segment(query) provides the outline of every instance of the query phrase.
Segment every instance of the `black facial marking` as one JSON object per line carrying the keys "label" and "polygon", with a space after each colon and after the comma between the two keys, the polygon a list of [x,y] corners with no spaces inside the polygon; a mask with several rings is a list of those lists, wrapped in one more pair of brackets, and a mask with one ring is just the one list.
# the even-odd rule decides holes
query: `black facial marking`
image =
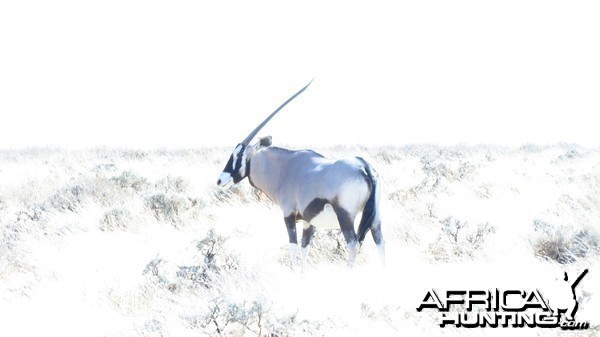
{"label": "black facial marking", "polygon": [[236,169],[232,173],[232,177],[234,181],[236,184],[244,178],[246,177],[240,174],[240,169],[242,165],[242,161],[243,157],[242,154],[243,150],[242,150],[236,159],[236,166],[235,164]]}
{"label": "black facial marking", "polygon": [[327,199],[317,198],[315,198],[310,202],[306,208],[302,213],[302,219],[308,222],[309,222],[320,213],[323,211],[326,204],[330,203]]}
{"label": "black facial marking", "polygon": [[[245,178],[244,174],[248,171],[240,173],[240,169],[242,165],[243,155],[245,148],[242,144],[235,147],[243,146],[239,152],[238,152],[237,156],[231,155],[222,172],[226,172],[230,174],[233,180],[236,184]],[[235,170],[234,167],[234,162],[235,164]]]}
{"label": "black facial marking", "polygon": [[233,169],[232,167],[233,163],[233,156],[230,156],[230,157],[223,170],[223,172],[226,172],[231,174]]}

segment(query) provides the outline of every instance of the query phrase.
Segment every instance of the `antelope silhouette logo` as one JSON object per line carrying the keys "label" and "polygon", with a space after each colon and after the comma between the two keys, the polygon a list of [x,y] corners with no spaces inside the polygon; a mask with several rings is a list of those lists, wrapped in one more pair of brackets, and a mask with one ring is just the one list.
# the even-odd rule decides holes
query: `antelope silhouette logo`
{"label": "antelope silhouette logo", "polygon": [[553,315],[560,316],[561,312],[565,314],[564,318],[568,321],[573,321],[579,305],[578,304],[575,290],[577,286],[583,278],[588,273],[588,269],[585,269],[572,283],[569,279],[568,273],[564,271],[564,285],[561,292],[556,296],[551,297],[548,303]]}

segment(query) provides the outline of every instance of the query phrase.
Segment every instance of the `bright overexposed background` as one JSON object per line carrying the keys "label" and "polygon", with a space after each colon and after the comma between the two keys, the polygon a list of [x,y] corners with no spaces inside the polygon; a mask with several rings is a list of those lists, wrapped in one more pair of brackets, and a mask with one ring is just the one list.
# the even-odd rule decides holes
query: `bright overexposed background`
{"label": "bright overexposed background", "polygon": [[[334,158],[362,155],[378,170],[382,187],[381,210],[386,247],[386,267],[382,269],[371,234],[366,237],[353,270],[346,267],[345,241],[340,231],[317,229],[304,273],[289,270],[288,237],[279,207],[245,181],[225,190],[214,183],[229,152],[225,147],[184,150],[46,149],[0,150],[0,336],[149,337],[209,336],[228,337],[289,336],[495,336],[567,337],[600,335],[600,198],[600,148],[586,149],[575,145],[563,144],[550,146],[522,146],[517,149],[495,146],[329,146],[317,150]],[[581,332],[556,329],[440,329],[440,313],[434,310],[415,311],[428,290],[531,289],[540,289],[550,304],[569,287],[561,280],[567,271],[571,280],[588,268],[589,272],[575,291],[579,305],[576,320],[590,322],[590,329]]]}
{"label": "bright overexposed background", "polygon": [[599,145],[594,117],[600,110],[600,4],[595,1],[505,1],[497,2],[461,1],[353,2],[345,1],[259,2],[225,1],[2,1],[0,11],[0,147],[56,146],[197,147],[208,145],[235,145],[267,114],[312,78],[316,79],[311,88],[283,111],[263,132],[273,135],[277,144],[327,144],[486,143],[505,144],[573,142],[588,146]]}

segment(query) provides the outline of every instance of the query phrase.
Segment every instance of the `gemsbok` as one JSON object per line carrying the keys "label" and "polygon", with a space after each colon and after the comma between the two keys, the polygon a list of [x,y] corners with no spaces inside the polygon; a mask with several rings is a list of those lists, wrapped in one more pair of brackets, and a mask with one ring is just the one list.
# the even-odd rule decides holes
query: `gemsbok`
{"label": "gemsbok", "polygon": [[[264,193],[274,202],[280,206],[289,237],[291,268],[295,269],[298,246],[296,224],[300,221],[304,222],[301,244],[301,265],[304,270],[311,240],[316,228],[340,228],[347,244],[349,253],[347,266],[352,267],[360,247],[369,229],[377,247],[382,263],[384,259],[384,240],[382,234],[379,208],[380,190],[375,171],[363,158],[357,157],[335,160],[329,159],[312,150],[295,151],[271,146],[272,140],[270,136],[260,138],[256,143],[249,145],[260,130],[288,103],[304,91],[311,84],[309,83],[285,102],[261,123],[242,141],[234,149],[217,182],[219,186],[225,187],[232,182],[236,184],[248,177],[251,185]],[[354,227],[354,220],[360,211],[362,214],[357,234]]]}

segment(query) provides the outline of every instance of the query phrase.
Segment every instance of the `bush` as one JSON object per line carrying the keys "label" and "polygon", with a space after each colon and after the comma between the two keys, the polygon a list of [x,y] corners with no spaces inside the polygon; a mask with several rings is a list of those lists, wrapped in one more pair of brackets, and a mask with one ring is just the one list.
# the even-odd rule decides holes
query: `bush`
{"label": "bush", "polygon": [[110,231],[122,229],[127,229],[128,225],[132,220],[132,216],[130,211],[124,208],[114,208],[105,212],[102,219],[100,224],[99,229],[103,231]]}
{"label": "bush", "polygon": [[165,221],[176,224],[186,220],[188,211],[190,211],[194,205],[190,199],[178,194],[166,194],[160,193],[148,197],[146,201],[147,205],[153,213],[154,216],[159,220]]}
{"label": "bush", "polygon": [[176,276],[192,281],[196,285],[206,288],[211,288],[216,280],[217,276],[221,275],[225,272],[233,271],[238,268],[238,264],[237,257],[224,251],[225,238],[217,234],[211,228],[205,238],[197,242],[196,247],[200,255],[201,260],[199,264],[191,266],[180,266]]}
{"label": "bush", "polygon": [[490,234],[495,233],[495,228],[488,223],[480,223],[474,226],[465,221],[461,221],[452,217],[448,217],[441,221],[440,233],[437,240],[430,245],[430,249],[437,260],[446,261],[458,257],[464,257],[473,258],[480,249]]}
{"label": "bush", "polygon": [[159,287],[171,293],[183,292],[190,296],[199,296],[201,308],[198,313],[183,317],[192,327],[204,330],[207,335],[230,336],[236,336],[250,334],[262,337],[271,323],[269,318],[270,308],[268,302],[259,294],[249,292],[240,297],[233,297],[231,291],[225,285],[229,286],[239,281],[238,277],[245,272],[239,270],[240,266],[236,255],[229,253],[226,248],[226,238],[218,234],[213,230],[209,230],[205,237],[195,243],[198,254],[198,263],[193,265],[176,266],[158,257],[149,262],[143,272]]}
{"label": "bush", "polygon": [[61,211],[68,211],[75,212],[77,208],[81,205],[85,198],[89,194],[89,190],[85,188],[81,185],[78,184],[73,186],[69,187],[55,193],[48,201],[50,206]]}
{"label": "bush", "polygon": [[166,193],[171,192],[179,193],[183,193],[187,191],[189,187],[188,181],[180,177],[176,177],[168,176],[156,182],[156,188]]}
{"label": "bush", "polygon": [[600,253],[600,239],[597,232],[582,226],[575,228],[563,225],[554,225],[536,218],[533,222],[533,228],[534,234],[531,241],[533,249],[535,255],[544,259],[554,260],[559,263],[563,264],[575,262],[577,259],[585,257],[595,253],[596,254]]}
{"label": "bush", "polygon": [[123,171],[120,175],[109,179],[118,186],[124,189],[131,189],[135,191],[141,191],[147,188],[149,185],[146,179],[132,172],[128,171]]}
{"label": "bush", "polygon": [[210,332],[216,332],[218,336],[229,335],[244,335],[245,330],[258,336],[263,336],[265,320],[265,316],[269,310],[263,300],[239,301],[233,301],[221,296],[217,296],[209,301],[208,309],[204,317],[199,319],[199,325]]}
{"label": "bush", "polygon": [[218,283],[218,279],[227,273],[237,270],[239,266],[238,260],[236,255],[228,253],[224,247],[226,240],[223,236],[217,234],[211,229],[204,238],[200,240],[195,244],[199,255],[197,264],[178,266],[173,266],[166,261],[158,257],[149,262],[145,268],[144,273],[156,278],[159,284],[166,286],[169,290],[174,291],[181,287],[187,287],[191,289],[211,289]]}

